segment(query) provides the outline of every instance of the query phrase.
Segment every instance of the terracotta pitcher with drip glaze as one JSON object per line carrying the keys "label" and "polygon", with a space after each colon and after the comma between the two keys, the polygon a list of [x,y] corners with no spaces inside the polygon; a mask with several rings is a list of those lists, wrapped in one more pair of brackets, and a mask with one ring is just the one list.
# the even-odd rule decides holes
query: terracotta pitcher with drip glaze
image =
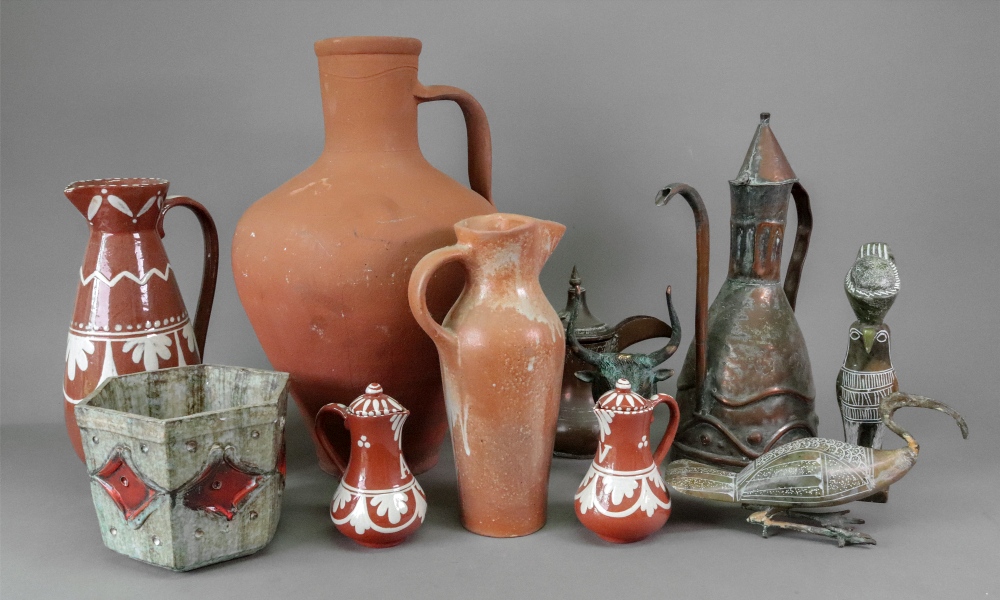
{"label": "terracotta pitcher with drip glaze", "polygon": [[[458,244],[429,253],[414,269],[409,288],[409,302],[415,318],[437,345],[457,471],[463,525],[473,533],[494,537],[512,537],[530,534],[545,525],[547,488],[558,414],[566,338],[559,317],[539,286],[538,275],[566,229],[562,224],[509,214],[495,214],[465,219],[455,225]],[[460,262],[467,270],[467,286],[441,325],[428,307],[427,287],[437,270],[452,262]]]}
{"label": "terracotta pitcher with drip glaze", "polygon": [[[68,337],[63,389],[66,425],[73,447],[83,461],[84,454],[74,413],[75,405],[97,388],[98,384],[112,376],[201,363],[216,284],[218,265],[218,240],[214,222],[205,208],[194,200],[182,196],[166,197],[169,182],[161,179],[134,178],[130,179],[101,179],[75,182],[65,189],[64,194],[88,221],[90,233],[82,264],[76,302]],[[174,271],[161,240],[164,236],[163,220],[168,211],[178,205],[192,210],[198,218],[204,235],[205,249],[202,285],[194,321],[185,308]]]}
{"label": "terracotta pitcher with drip glaze", "polygon": [[[239,222],[233,239],[232,262],[237,291],[266,355],[274,368],[291,373],[291,392],[312,432],[315,413],[332,398],[349,396],[374,379],[392,391],[412,413],[403,452],[416,474],[434,466],[447,426],[437,357],[432,343],[413,319],[407,304],[407,286],[413,266],[428,252],[455,243],[454,223],[470,216],[496,212],[491,201],[491,140],[486,115],[477,101],[465,91],[449,86],[425,86],[416,79],[421,42],[410,38],[361,37],[324,39],[316,43],[326,142],[318,161],[249,207]],[[418,104],[451,99],[463,110],[468,133],[469,189],[433,167],[420,152],[417,131]],[[430,287],[428,303],[434,316],[440,320],[457,297],[463,281],[460,267],[442,270]],[[325,432],[333,445],[345,453],[350,440],[342,430],[330,429]],[[333,474],[341,472],[324,453],[318,452],[321,468]]]}
{"label": "terracotta pitcher with drip glaze", "polygon": [[[707,215],[700,195],[690,186],[675,183],[661,190],[655,202],[662,205],[675,195],[684,197],[696,214],[698,248],[698,272],[695,337],[678,379],[677,400],[681,410],[681,424],[674,447],[677,457],[694,459],[731,470],[739,470],[774,447],[817,434],[817,416],[814,411],[815,391],[809,357],[794,311],[800,278],[813,223],[809,197],[791,168],[770,127],[770,115],[764,112],[737,177],[730,181],[731,203],[730,256],[728,276],[710,309],[707,304],[709,236]],[[785,280],[781,281],[781,262],[789,197],[795,201],[798,224]]]}
{"label": "terracotta pitcher with drip glaze", "polygon": [[[331,501],[330,516],[338,530],[361,545],[376,548],[396,546],[414,533],[423,523],[427,506],[426,497],[402,455],[403,424],[411,413],[397,401],[384,393],[380,384],[372,383],[348,406],[332,403],[325,406],[316,414],[316,435],[322,449],[344,474]],[[342,424],[350,433],[351,447],[349,455],[341,455],[326,437],[326,431],[338,428],[337,419],[326,421],[335,416],[343,419]]]}

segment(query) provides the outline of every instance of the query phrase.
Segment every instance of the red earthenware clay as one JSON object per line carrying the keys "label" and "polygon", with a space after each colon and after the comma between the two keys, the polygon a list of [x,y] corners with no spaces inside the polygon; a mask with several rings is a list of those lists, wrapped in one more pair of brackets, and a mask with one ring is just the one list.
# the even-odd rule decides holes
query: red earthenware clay
{"label": "red earthenware clay", "polygon": [[[66,425],[73,447],[83,461],[84,456],[74,412],[74,406],[107,378],[118,375],[200,363],[214,297],[218,264],[218,240],[215,226],[206,208],[188,197],[166,197],[169,182],[161,179],[129,179],[101,179],[75,182],[64,190],[65,195],[86,218],[90,226],[90,236],[84,255],[73,318],[69,330],[63,388]],[[168,210],[177,206],[187,207],[195,213],[203,230],[205,245],[204,271],[196,315],[193,324],[185,308],[173,270],[161,240],[164,236],[163,220]]]}
{"label": "red earthenware clay", "polygon": [[[409,302],[415,318],[437,344],[456,465],[463,525],[472,532],[493,537],[512,537],[530,534],[545,525],[547,488],[559,406],[565,344],[562,323],[537,282],[540,271],[566,229],[562,224],[509,214],[495,214],[464,219],[455,225],[458,244],[429,253],[414,269],[409,288]],[[450,262],[461,262],[467,270],[467,284],[462,294],[440,326],[427,307],[427,285],[437,270]]]}
{"label": "red earthenware clay", "polygon": [[[447,427],[437,356],[430,340],[419,328],[407,308],[407,284],[412,268],[427,252],[456,242],[452,224],[467,217],[496,211],[490,201],[491,149],[488,121],[480,105],[467,92],[448,86],[424,86],[416,79],[420,41],[407,38],[360,37],[327,39],[316,43],[326,136],[324,151],[314,164],[254,204],[241,218],[233,239],[232,264],[238,293],[266,355],[274,368],[292,373],[291,391],[312,431],[315,413],[333,397],[347,397],[374,379],[393,391],[412,412],[404,453],[416,474],[434,465]],[[468,129],[470,190],[432,167],[421,154],[417,134],[417,105],[432,100],[453,100],[462,108]],[[433,315],[442,319],[462,288],[462,272],[457,267],[441,273],[433,284],[429,302]],[[350,440],[336,428],[325,431],[333,445],[346,452]],[[333,474],[340,473],[324,453],[318,451],[321,467]]]}
{"label": "red earthenware clay", "polygon": [[[627,543],[641,540],[661,528],[670,517],[671,503],[659,469],[673,441],[679,422],[679,411],[674,398],[664,394],[657,394],[648,400],[633,392],[629,380],[619,379],[614,390],[610,390],[601,397],[594,409],[600,423],[600,439],[597,453],[575,496],[575,508],[578,519],[589,529],[608,542]],[[649,437],[654,407],[664,402],[670,407],[670,419],[666,430],[654,454],[651,450]]]}
{"label": "red earthenware clay", "polygon": [[[330,515],[338,530],[361,545],[376,548],[395,546],[415,532],[423,523],[427,507],[425,494],[408,467],[402,453],[402,428],[410,412],[383,391],[379,383],[373,383],[348,406],[332,403],[325,406],[316,414],[316,437],[329,459],[344,473],[330,506]],[[343,418],[351,440],[349,461],[326,438],[328,416],[337,415]],[[329,424],[340,427],[335,421]]]}

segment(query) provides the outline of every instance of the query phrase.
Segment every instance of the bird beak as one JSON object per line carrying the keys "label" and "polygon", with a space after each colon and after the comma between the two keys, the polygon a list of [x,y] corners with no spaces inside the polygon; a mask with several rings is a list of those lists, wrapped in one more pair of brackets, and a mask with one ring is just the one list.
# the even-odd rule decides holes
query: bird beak
{"label": "bird beak", "polygon": [[864,326],[863,331],[864,347],[865,345],[866,352],[870,353],[873,345],[876,333],[876,328],[872,326]]}

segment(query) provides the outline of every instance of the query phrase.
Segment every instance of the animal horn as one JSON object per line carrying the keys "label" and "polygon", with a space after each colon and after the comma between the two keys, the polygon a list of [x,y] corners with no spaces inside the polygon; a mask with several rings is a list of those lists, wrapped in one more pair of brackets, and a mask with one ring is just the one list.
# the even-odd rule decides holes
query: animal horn
{"label": "animal horn", "polygon": [[576,290],[566,327],[566,339],[573,353],[585,362],[593,366],[600,366],[601,354],[595,351],[589,349],[580,344],[575,333],[575,324],[582,301],[581,299],[582,291],[579,284],[575,285]]}
{"label": "animal horn", "polygon": [[681,339],[681,326],[676,312],[672,302],[671,288],[669,285],[666,290],[666,298],[670,319],[671,331],[671,337],[666,345],[661,349],[649,354],[653,366],[660,364],[665,361],[675,353],[679,347]]}
{"label": "animal horn", "polygon": [[891,419],[896,410],[902,407],[919,407],[933,409],[947,414],[956,420],[964,438],[968,438],[968,429],[967,424],[963,417],[952,408],[942,403],[927,397],[908,394],[900,392],[895,392],[883,400],[880,405],[881,418],[886,427],[904,439],[915,457],[919,452],[919,446],[911,435]]}

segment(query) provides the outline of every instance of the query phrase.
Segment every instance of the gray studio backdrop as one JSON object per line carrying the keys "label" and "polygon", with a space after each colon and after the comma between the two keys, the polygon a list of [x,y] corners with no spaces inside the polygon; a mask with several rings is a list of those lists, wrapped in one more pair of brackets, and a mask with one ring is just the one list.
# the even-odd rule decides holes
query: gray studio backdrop
{"label": "gray studio backdrop", "polygon": [[[761,111],[771,111],[773,129],[793,168],[812,195],[815,229],[801,284],[797,313],[812,357],[821,435],[842,436],[833,388],[853,317],[843,292],[843,278],[862,242],[888,241],[898,260],[903,289],[887,320],[893,331],[893,355],[902,388],[949,402],[968,418],[973,436],[964,443],[948,418],[921,410],[900,416],[925,448],[914,482],[897,495],[918,494],[955,469],[976,475],[979,487],[953,494],[996,498],[998,398],[998,162],[1000,158],[1000,2],[982,2],[326,2],[36,1],[2,3],[2,163],[0,229],[3,436],[42,430],[67,470],[79,466],[59,428],[65,338],[87,234],[86,223],[61,194],[64,185],[83,178],[149,176],[170,179],[172,193],[192,196],[210,208],[221,235],[222,261],[205,362],[268,368],[235,292],[228,257],[236,221],[250,204],[314,161],[323,143],[314,40],[339,35],[406,35],[423,39],[420,81],[461,86],[478,98],[489,116],[493,139],[494,193],[499,209],[563,222],[569,230],[541,275],[552,304],[562,308],[570,268],[580,267],[593,311],[610,322],[635,314],[667,315],[662,291],[672,284],[688,342],[694,327],[694,221],[683,202],[655,208],[652,198],[662,185],[680,180],[700,189],[713,225],[710,294],[718,290],[728,267],[728,180],[737,173]],[[454,178],[466,182],[465,129],[458,107],[435,102],[420,108],[420,141],[428,160]],[[177,210],[167,220],[165,245],[193,310],[201,262],[201,238],[194,217]],[[986,529],[979,538],[953,541],[974,562],[997,552],[974,545],[997,539],[997,511],[984,500],[964,509]],[[958,574],[974,598],[996,589],[996,578],[974,570]],[[293,419],[289,431],[300,466],[311,464],[300,421]],[[4,499],[5,527],[25,513]],[[10,529],[5,529],[5,561],[10,561]],[[7,462],[2,474],[8,490],[13,475]],[[840,556],[822,546],[821,560]],[[667,365],[680,369],[681,353]]]}

